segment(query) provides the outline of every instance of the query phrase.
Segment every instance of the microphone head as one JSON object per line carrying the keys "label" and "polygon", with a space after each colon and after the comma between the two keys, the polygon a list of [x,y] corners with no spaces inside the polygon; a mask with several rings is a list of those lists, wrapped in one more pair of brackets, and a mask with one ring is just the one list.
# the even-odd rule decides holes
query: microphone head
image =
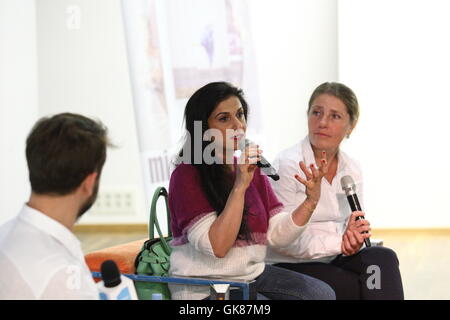
{"label": "microphone head", "polygon": [[[274,180],[274,181],[278,181],[280,178],[277,172],[265,158],[261,155],[260,158],[261,160],[257,162],[257,166],[262,169],[261,170],[262,174],[263,173]],[[247,138],[245,140],[245,146],[247,146],[255,143]]]}
{"label": "microphone head", "polygon": [[350,176],[348,175],[341,178],[341,186],[343,190],[346,194],[347,196],[356,192],[356,187],[353,178]]}
{"label": "microphone head", "polygon": [[102,263],[101,267],[101,271],[102,277],[104,284],[105,287],[109,288],[114,287],[120,284],[121,283],[121,279],[120,272],[116,264],[113,260],[107,260]]}
{"label": "microphone head", "polygon": [[238,143],[238,150],[243,151],[246,147],[252,143],[249,139],[245,138],[246,139],[240,139]]}

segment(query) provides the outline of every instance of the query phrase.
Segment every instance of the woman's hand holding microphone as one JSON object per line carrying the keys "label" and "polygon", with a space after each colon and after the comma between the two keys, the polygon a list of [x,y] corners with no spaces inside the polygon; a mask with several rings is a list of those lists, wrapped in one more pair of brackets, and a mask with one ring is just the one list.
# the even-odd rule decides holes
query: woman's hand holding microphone
{"label": "woman's hand holding microphone", "polygon": [[[305,186],[306,199],[299,208],[303,206],[310,213],[306,222],[304,218],[301,221],[302,225],[306,224],[315,209],[320,198],[321,184],[322,178],[328,173],[328,165],[325,152],[323,152],[318,170],[312,163],[308,169],[303,161],[299,163],[300,168],[306,176],[306,180],[298,175],[294,177]],[[359,216],[364,217],[364,213],[360,211],[354,211],[350,217],[345,231],[342,238],[341,249],[343,254],[348,256],[357,253],[360,249],[365,239],[371,237],[370,230],[371,230],[369,221],[364,219],[356,220]]]}
{"label": "woman's hand holding microphone", "polygon": [[242,187],[245,189],[247,189],[251,182],[253,178],[255,171],[257,167],[257,162],[261,160],[260,155],[262,154],[262,150],[260,150],[258,145],[250,145],[252,144],[246,146],[238,160],[238,164],[236,170],[235,187]]}
{"label": "woman's hand holding microphone", "polygon": [[[343,254],[347,256],[353,255],[359,251],[366,238],[370,238],[371,235],[370,230],[371,230],[369,221],[364,218],[364,213],[361,211],[354,211],[349,218],[347,227],[344,233],[342,238],[341,249]],[[355,220],[362,215],[363,219]]]}

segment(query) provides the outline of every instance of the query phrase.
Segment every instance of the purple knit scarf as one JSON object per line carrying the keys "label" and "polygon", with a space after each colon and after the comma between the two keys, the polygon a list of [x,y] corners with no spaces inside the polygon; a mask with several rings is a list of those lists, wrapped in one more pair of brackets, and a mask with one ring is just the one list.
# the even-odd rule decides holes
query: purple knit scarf
{"label": "purple knit scarf", "polygon": [[[171,215],[171,228],[173,235],[172,246],[176,246],[188,243],[187,234],[190,228],[197,222],[211,212],[215,211],[210,204],[205,195],[201,187],[201,182],[199,174],[196,168],[192,165],[181,163],[173,172],[171,176],[169,188],[169,207]],[[283,205],[277,198],[272,189],[267,177],[257,167],[252,181],[245,194],[245,203],[248,211],[247,220],[247,224],[250,231],[250,240],[236,240],[233,247],[246,246],[256,244],[267,245],[267,232],[270,218],[274,215],[282,211]]]}

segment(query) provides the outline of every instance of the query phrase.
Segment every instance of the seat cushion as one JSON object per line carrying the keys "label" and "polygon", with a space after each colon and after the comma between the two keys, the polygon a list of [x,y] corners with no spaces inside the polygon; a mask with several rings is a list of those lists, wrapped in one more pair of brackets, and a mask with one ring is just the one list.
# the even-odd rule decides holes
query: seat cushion
{"label": "seat cushion", "polygon": [[100,272],[101,268],[101,264],[106,260],[111,260],[115,261],[121,273],[130,274],[135,274],[135,268],[134,263],[136,257],[140,251],[144,243],[148,239],[143,239],[99,250],[89,253],[85,255],[85,260],[91,272]]}

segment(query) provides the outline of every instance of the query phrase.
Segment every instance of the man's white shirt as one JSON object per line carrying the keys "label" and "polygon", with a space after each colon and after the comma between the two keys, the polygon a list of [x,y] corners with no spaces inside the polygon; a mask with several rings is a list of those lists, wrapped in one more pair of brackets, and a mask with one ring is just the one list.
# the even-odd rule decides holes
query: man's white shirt
{"label": "man's white shirt", "polygon": [[79,240],[75,236],[70,230],[55,220],[25,204],[18,216],[0,227],[0,299],[22,299],[26,300],[37,299],[80,299],[84,300],[99,299],[99,295],[96,285],[86,264]]}

